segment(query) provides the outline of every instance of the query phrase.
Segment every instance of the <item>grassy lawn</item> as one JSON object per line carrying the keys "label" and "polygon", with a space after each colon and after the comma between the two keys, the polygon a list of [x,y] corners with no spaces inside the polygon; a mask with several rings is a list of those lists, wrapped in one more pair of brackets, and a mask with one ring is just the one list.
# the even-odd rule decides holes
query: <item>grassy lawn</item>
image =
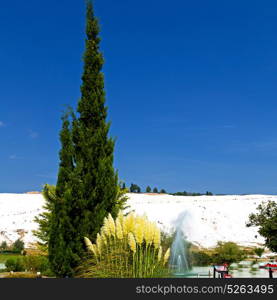
{"label": "grassy lawn", "polygon": [[23,257],[19,254],[1,254],[0,252],[0,263],[4,263],[10,258],[14,258]]}

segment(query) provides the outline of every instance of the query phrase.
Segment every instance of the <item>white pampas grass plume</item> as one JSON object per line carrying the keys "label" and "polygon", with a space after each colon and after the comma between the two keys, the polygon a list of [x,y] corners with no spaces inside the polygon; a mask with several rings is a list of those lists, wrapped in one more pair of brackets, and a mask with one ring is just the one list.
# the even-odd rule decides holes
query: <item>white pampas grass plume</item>
{"label": "white pampas grass plume", "polygon": [[162,247],[160,246],[158,254],[158,262],[162,261],[161,260],[162,254]]}
{"label": "white pampas grass plume", "polygon": [[92,244],[89,238],[85,237],[84,236],[84,240],[87,248],[90,248],[88,247],[92,246]]}
{"label": "white pampas grass plume", "polygon": [[135,237],[137,244],[141,245],[143,243],[144,235],[144,229],[143,225],[145,225],[140,221],[142,220],[136,220],[138,221],[137,223],[134,231]]}
{"label": "white pampas grass plume", "polygon": [[153,240],[155,249],[158,249],[160,246],[160,232],[159,228],[155,227],[157,228],[154,228],[154,233]]}
{"label": "white pampas grass plume", "polygon": [[96,243],[99,254],[101,255],[102,249],[102,239],[99,233],[97,235]]}
{"label": "white pampas grass plume", "polygon": [[151,223],[148,222],[145,224],[144,237],[146,244],[151,246],[153,242],[153,233]]}
{"label": "white pampas grass plume", "polygon": [[96,245],[91,243],[91,241],[86,237],[84,238],[85,242],[86,245],[88,250],[93,253],[97,258],[98,255],[98,250]]}
{"label": "white pampas grass plume", "polygon": [[122,221],[122,231],[124,236],[127,236],[128,234],[128,229],[127,220],[125,217]]}
{"label": "white pampas grass plume", "polygon": [[136,253],[136,241],[133,234],[131,233],[129,233],[128,236],[128,243],[133,253]]}
{"label": "white pampas grass plume", "polygon": [[163,262],[164,266],[168,261],[170,256],[170,247],[166,252],[164,256],[164,264]]}
{"label": "white pampas grass plume", "polygon": [[126,222],[126,231],[129,232],[134,232],[136,222],[135,224],[135,217],[133,213],[132,213],[128,215],[125,222]]}
{"label": "white pampas grass plume", "polygon": [[124,220],[124,216],[122,211],[120,211],[118,215],[118,219],[122,226]]}
{"label": "white pampas grass plume", "polygon": [[116,222],[116,235],[119,240],[122,240],[123,238],[123,234],[122,227],[121,223],[119,219],[117,219]]}
{"label": "white pampas grass plume", "polygon": [[108,219],[108,224],[110,232],[112,236],[115,236],[116,233],[115,224],[113,217],[112,218],[111,214],[109,214]]}
{"label": "white pampas grass plume", "polygon": [[104,218],[104,224],[102,229],[104,234],[108,237],[111,236],[110,228],[109,226],[109,222],[107,218]]}

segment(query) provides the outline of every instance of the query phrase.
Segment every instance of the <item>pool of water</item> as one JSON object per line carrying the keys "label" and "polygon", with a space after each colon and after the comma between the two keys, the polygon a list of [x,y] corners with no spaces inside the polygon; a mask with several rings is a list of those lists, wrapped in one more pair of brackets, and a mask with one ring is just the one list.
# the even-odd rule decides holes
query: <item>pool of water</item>
{"label": "pool of water", "polygon": [[[238,265],[239,264],[234,264],[233,263],[232,268],[229,272],[234,278],[269,278],[269,275],[268,270],[264,269],[259,269],[257,264],[252,266],[251,262],[243,262]],[[206,278],[213,277],[213,267],[208,266],[206,267],[199,266],[194,266],[188,273],[184,274],[177,274],[174,276],[179,277],[193,277]]]}

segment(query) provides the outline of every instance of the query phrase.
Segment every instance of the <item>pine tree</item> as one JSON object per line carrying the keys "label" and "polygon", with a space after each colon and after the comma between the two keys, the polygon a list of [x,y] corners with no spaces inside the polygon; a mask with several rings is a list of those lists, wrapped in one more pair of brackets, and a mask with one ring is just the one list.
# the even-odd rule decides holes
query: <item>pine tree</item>
{"label": "pine tree", "polygon": [[153,189],[153,193],[158,193],[158,189],[156,187]]}
{"label": "pine tree", "polygon": [[147,186],[146,191],[146,193],[151,193],[151,191],[152,191],[150,186]]}
{"label": "pine tree", "polygon": [[101,71],[104,61],[99,49],[100,43],[98,22],[94,15],[92,4],[89,0],[87,7],[86,48],[84,56],[84,72],[82,77],[81,98],[78,104],[78,117],[73,119],[72,130],[65,119],[61,135],[62,147],[60,154],[60,163],[59,176],[56,189],[57,193],[57,200],[53,213],[53,217],[56,221],[52,224],[49,247],[49,257],[53,270],[58,277],[74,276],[76,267],[80,264],[81,260],[85,255],[84,237],[88,237],[93,243],[103,223],[103,219],[110,213],[114,218],[125,202],[123,193],[118,184],[118,177],[113,165],[114,140],[108,136],[110,125],[106,120],[107,116],[107,108],[105,104],[104,77]]}

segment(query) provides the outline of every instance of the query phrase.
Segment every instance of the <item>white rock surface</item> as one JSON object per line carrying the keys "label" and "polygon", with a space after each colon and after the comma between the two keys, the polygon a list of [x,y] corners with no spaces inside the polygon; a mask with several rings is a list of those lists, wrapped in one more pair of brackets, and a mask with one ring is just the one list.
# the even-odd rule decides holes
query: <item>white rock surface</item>
{"label": "white rock surface", "polygon": [[9,244],[15,241],[16,239],[21,238],[23,239],[26,245],[29,245],[35,241],[32,231],[37,228],[37,224],[34,222],[34,218],[43,211],[44,200],[41,194],[0,194],[0,242],[5,241]]}
{"label": "white rock surface", "polygon": [[186,214],[185,221],[183,224],[183,231],[186,235],[188,240],[200,246],[209,248],[215,246],[218,241],[232,241],[244,246],[256,246],[264,243],[264,239],[258,234],[258,229],[254,227],[245,227],[250,214],[256,212],[257,206],[263,202],[273,201],[277,202],[277,196],[259,195],[252,195],[238,196],[234,195],[220,196],[183,196],[132,194],[129,201],[129,205],[139,214],[146,214],[152,220],[157,222],[167,230],[174,226],[176,220],[181,214]]}
{"label": "white rock surface", "polygon": [[[183,228],[188,240],[203,247],[212,247],[216,245],[217,241],[233,241],[241,245],[248,246],[256,246],[264,243],[264,239],[257,233],[257,228],[247,228],[245,225],[248,219],[249,214],[255,212],[258,205],[263,202],[271,201],[277,201],[277,196],[261,195],[254,195],[238,196],[234,195],[222,196],[202,196],[190,197],[163,195],[128,194],[129,198],[128,205],[130,206],[129,210],[134,210],[138,214],[146,214],[150,220],[158,222],[165,230],[169,230],[174,227],[174,223],[181,214],[186,214],[185,220]],[[36,216],[43,211],[43,205],[44,201],[42,195],[38,194],[0,194],[0,242],[5,241],[12,243],[18,238],[23,238],[25,244],[29,246],[36,241],[31,231],[37,228],[37,224],[33,221]]]}

